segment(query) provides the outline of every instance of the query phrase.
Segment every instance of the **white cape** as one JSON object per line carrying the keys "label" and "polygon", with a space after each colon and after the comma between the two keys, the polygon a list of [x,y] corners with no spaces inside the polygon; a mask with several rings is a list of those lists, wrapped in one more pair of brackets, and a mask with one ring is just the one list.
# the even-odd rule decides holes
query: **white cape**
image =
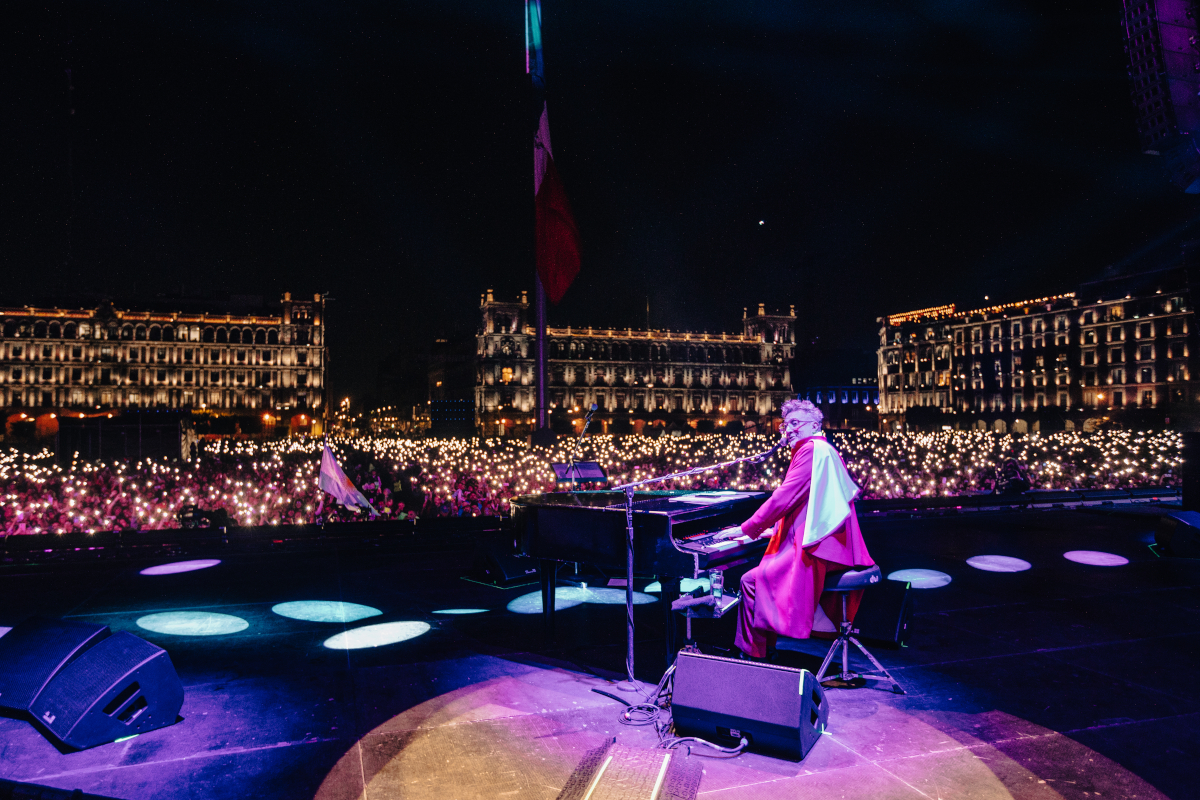
{"label": "white cape", "polygon": [[843,464],[836,450],[821,435],[813,439],[812,469],[806,515],[803,548],[815,544],[840,529],[851,513],[850,504],[860,492],[860,488],[856,485]]}

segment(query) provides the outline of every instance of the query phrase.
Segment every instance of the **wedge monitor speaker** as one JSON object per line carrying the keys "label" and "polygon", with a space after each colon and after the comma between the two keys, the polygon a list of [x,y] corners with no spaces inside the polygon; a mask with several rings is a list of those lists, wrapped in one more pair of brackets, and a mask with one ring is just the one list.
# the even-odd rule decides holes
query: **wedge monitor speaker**
{"label": "wedge monitor speaker", "polygon": [[111,633],[106,626],[58,620],[34,619],[17,626],[0,639],[0,702],[11,714],[31,717],[40,728],[71,748],[84,749],[173,724],[183,704],[183,686],[165,650],[128,632]]}
{"label": "wedge monitor speaker", "polygon": [[829,710],[824,691],[809,671],[774,665],[682,652],[677,656],[672,699],[672,714],[677,735],[695,736],[723,745],[734,745],[744,736],[748,741],[750,750],[798,761],[807,755],[827,727]]}

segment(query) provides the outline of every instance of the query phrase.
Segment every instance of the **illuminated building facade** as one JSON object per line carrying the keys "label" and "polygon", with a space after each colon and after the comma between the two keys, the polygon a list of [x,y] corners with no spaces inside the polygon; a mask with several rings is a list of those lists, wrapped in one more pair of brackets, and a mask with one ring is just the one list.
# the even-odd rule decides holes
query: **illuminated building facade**
{"label": "illuminated building facade", "polygon": [[920,427],[974,427],[1021,432],[1075,426],[1087,419],[1104,421],[1133,412],[1184,413],[1200,396],[1193,377],[1196,332],[1186,269],[1176,268],[1084,284],[1078,292],[964,311],[945,306],[880,318],[878,364],[881,421],[886,429],[897,429],[907,423]]}
{"label": "illuminated building facade", "polygon": [[295,300],[286,292],[278,314],[248,315],[205,313],[165,313],[114,308],[110,303],[91,309],[35,308],[0,308],[0,406],[9,414],[47,415],[75,410],[91,412],[143,408],[174,409],[207,409],[215,413],[290,412],[320,416],[324,409],[326,351],[322,299],[318,294],[309,300]]}
{"label": "illuminated building facade", "polygon": [[[598,405],[591,431],[641,430],[646,424],[692,426],[769,425],[778,418],[781,403],[792,396],[790,366],[795,346],[795,312],[769,314],[761,303],[755,315],[743,313],[741,333],[703,333],[654,330],[582,328],[550,328],[547,332],[548,400],[553,418],[563,419],[563,413]],[[525,292],[518,301],[498,301],[489,290],[481,299],[482,324],[477,336],[475,406],[477,425],[484,435],[523,435],[532,431],[536,403],[535,338],[531,309]],[[571,414],[569,423],[578,429],[582,413]]]}

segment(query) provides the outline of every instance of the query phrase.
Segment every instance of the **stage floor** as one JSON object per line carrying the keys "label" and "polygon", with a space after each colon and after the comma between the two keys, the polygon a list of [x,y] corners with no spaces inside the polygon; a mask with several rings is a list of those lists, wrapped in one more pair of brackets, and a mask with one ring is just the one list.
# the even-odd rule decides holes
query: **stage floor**
{"label": "stage floor", "polygon": [[[470,553],[331,552],[236,554],[209,568],[166,575],[139,574],[151,561],[0,566],[0,626],[11,626],[33,614],[98,621],[166,647],[186,686],[181,722],[133,739],[63,754],[27,722],[0,718],[0,778],[123,798],[451,798],[555,798],[584,753],[614,736],[625,745],[653,747],[654,729],[619,725],[618,704],[590,689],[614,692],[624,660],[624,606],[591,601],[558,611],[558,638],[544,640],[540,615],[508,611],[509,602],[537,590],[536,584],[502,590],[463,580]],[[749,753],[733,759],[705,758],[700,796],[716,798],[1177,798],[1195,797],[1194,766],[1200,759],[1200,562],[1159,559],[1148,549],[1154,520],[1057,510],[967,514],[947,517],[863,519],[864,536],[885,573],[902,569],[933,569],[951,577],[950,584],[921,591],[907,649],[871,648],[910,693],[902,697],[877,689],[830,690],[830,729],[801,763]],[[247,623],[241,631],[190,636],[155,633],[137,625],[147,615],[181,611],[232,616]],[[653,684],[663,672],[662,608],[654,602],[638,606],[638,678]],[[406,640],[364,649],[334,650],[322,644],[337,633],[392,622],[425,623],[429,631]],[[381,614],[349,623],[296,620],[271,611],[279,602],[338,601],[371,607]],[[732,621],[698,622],[694,631],[707,653],[731,646]],[[976,555],[1008,555],[1032,564],[1023,572],[981,572],[965,562]],[[815,669],[825,646],[808,640],[781,652],[781,663]],[[1103,551],[1129,559],[1123,566],[1095,566],[1066,560],[1064,551]],[[188,617],[211,633],[223,618]],[[452,609],[480,609],[480,614],[437,614]]]}

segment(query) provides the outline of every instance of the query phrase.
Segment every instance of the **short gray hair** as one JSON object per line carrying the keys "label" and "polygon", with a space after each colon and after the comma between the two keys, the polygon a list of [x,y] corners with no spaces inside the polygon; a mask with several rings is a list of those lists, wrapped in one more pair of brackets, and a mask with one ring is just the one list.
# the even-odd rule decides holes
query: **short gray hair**
{"label": "short gray hair", "polygon": [[786,417],[790,414],[798,414],[804,419],[815,422],[819,425],[823,424],[824,416],[820,408],[810,401],[797,398],[784,402],[781,410],[782,416]]}

